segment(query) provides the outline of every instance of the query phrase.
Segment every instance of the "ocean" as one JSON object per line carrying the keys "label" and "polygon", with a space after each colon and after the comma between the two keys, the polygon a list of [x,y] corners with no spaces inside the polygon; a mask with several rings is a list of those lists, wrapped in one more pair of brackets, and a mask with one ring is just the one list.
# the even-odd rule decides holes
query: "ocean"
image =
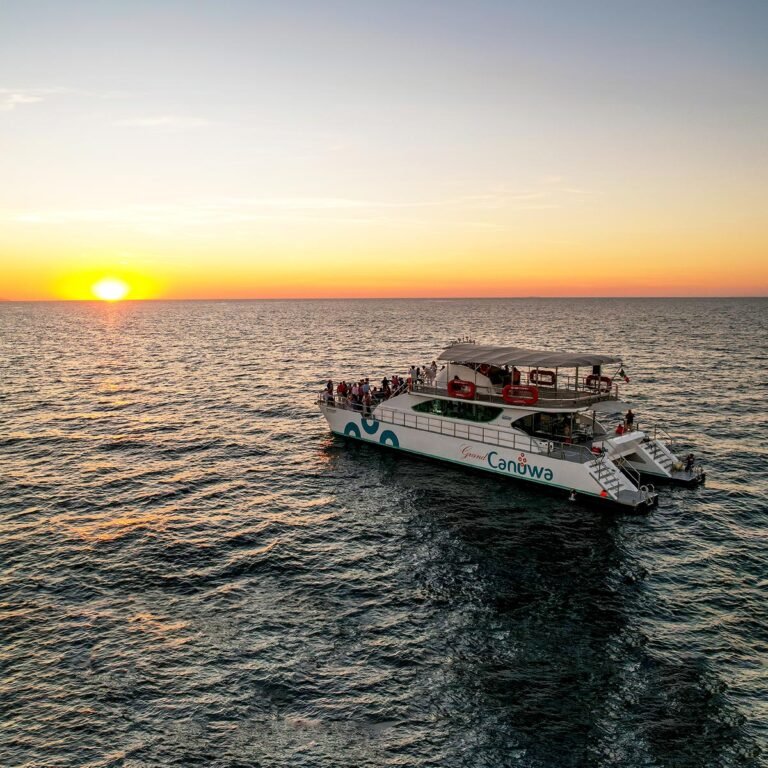
{"label": "ocean", "polygon": [[[0,766],[33,768],[186,766],[471,767],[750,767],[768,764],[768,567],[767,504],[768,299],[525,300],[255,301],[0,304]],[[586,507],[513,480],[482,475],[333,437],[314,403],[326,380],[398,373],[433,360],[449,340],[466,334],[481,342],[622,354],[631,383],[621,386],[641,425],[660,424],[707,465],[707,484],[697,489],[662,487],[659,508],[643,516]]]}

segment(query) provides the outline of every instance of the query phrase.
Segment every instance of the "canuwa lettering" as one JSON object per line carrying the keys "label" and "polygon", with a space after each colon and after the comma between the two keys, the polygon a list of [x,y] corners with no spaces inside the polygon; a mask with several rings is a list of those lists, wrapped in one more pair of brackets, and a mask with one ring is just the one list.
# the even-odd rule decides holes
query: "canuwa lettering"
{"label": "canuwa lettering", "polygon": [[549,482],[553,481],[553,473],[551,469],[538,466],[528,463],[527,459],[524,454],[521,454],[517,461],[500,457],[496,451],[492,451],[487,454],[486,461],[491,468],[520,476],[524,476]]}

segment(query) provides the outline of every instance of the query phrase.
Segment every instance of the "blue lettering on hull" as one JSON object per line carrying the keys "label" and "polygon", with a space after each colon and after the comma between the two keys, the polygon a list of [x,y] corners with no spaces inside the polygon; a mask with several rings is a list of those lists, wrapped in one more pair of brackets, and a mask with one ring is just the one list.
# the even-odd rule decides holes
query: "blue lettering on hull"
{"label": "blue lettering on hull", "polygon": [[492,469],[522,476],[528,476],[535,479],[542,479],[548,482],[553,481],[554,477],[552,470],[529,464],[524,454],[521,455],[516,463],[514,460],[501,458],[496,451],[490,451],[487,456],[487,463]]}

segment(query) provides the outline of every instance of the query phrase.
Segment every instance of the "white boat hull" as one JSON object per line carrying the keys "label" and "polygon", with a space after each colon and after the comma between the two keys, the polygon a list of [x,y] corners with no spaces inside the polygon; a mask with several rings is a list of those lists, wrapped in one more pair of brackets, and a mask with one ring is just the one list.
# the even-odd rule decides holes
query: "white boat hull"
{"label": "white boat hull", "polygon": [[454,434],[444,434],[441,419],[437,430],[418,428],[377,419],[375,410],[372,418],[366,418],[356,411],[325,404],[320,407],[332,431],[338,435],[460,465],[465,467],[532,483],[594,499],[602,503],[611,501],[633,509],[654,506],[657,498],[655,493],[639,490],[605,457],[583,462],[562,460],[549,453],[545,442],[542,447],[531,440],[530,451],[489,444],[470,439],[470,427],[466,427],[466,437],[456,436],[457,424],[448,424]]}

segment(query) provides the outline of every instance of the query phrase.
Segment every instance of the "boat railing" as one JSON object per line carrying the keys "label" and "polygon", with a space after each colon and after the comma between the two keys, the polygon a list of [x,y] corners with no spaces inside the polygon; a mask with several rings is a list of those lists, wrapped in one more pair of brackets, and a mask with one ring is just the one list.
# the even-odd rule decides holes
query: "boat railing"
{"label": "boat railing", "polygon": [[[397,386],[390,388],[387,394],[379,383],[369,381],[369,388],[374,406],[384,398],[389,399],[401,394],[409,390],[409,382],[406,376],[399,376],[399,382]],[[350,377],[342,381],[347,382],[347,393],[349,394],[352,388],[359,379],[358,377]],[[339,394],[338,389],[334,388],[333,393],[334,400],[338,403],[342,401]],[[325,391],[317,400],[325,400]],[[387,377],[390,381],[392,377]]]}
{"label": "boat railing", "polygon": [[[585,407],[593,403],[618,399],[618,385],[612,385],[611,391],[597,391],[593,389],[569,389],[546,387],[538,385],[538,402],[543,404],[547,407]],[[476,401],[497,404],[504,406],[509,405],[503,398],[502,393],[503,388],[495,386],[490,387],[479,385],[472,399]],[[422,394],[432,395],[440,397],[451,397],[448,392],[447,387],[429,384],[419,381],[412,385],[412,391]]]}
{"label": "boat railing", "polygon": [[618,399],[620,386],[609,377],[598,377],[594,375],[578,376],[560,373],[552,383],[543,383],[534,377],[535,371],[521,373],[525,384],[538,386],[540,392],[547,392],[560,390],[582,392],[590,394],[601,394],[612,395]]}
{"label": "boat railing", "polygon": [[613,460],[616,465],[633,483],[636,487],[641,488],[641,473],[629,464],[625,457],[620,456],[613,459]]}
{"label": "boat railing", "polygon": [[[655,442],[660,439],[664,440],[667,448],[673,453],[677,453],[677,449],[675,444],[675,440],[666,429],[657,425],[653,425],[653,433],[652,440]],[[649,430],[646,427],[645,431],[647,434]]]}
{"label": "boat railing", "polygon": [[358,404],[353,405],[342,399],[330,400],[320,396],[317,403],[360,413],[365,417],[394,425],[466,440],[473,442],[548,456],[557,459],[583,464],[600,458],[585,446],[539,438],[524,434],[500,426],[486,426],[450,420],[433,416],[408,412],[398,409],[390,408],[383,404],[369,408]]}
{"label": "boat railing", "polygon": [[391,390],[389,397],[394,397],[407,391],[409,385],[407,380],[402,380],[400,384],[395,388]]}

